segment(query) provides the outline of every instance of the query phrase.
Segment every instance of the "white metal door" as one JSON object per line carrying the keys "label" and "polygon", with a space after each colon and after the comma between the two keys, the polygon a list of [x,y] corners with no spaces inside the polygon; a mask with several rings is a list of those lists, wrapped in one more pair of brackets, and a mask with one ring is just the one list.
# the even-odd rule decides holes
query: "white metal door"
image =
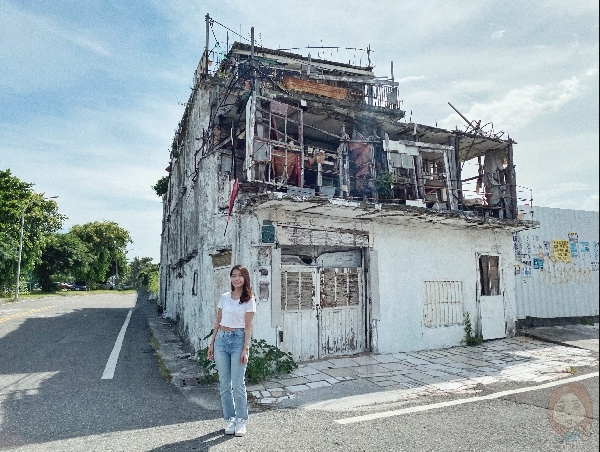
{"label": "white metal door", "polygon": [[504,298],[501,296],[481,296],[480,303],[482,337],[484,340],[500,338],[506,337],[505,324],[505,319]]}
{"label": "white metal door", "polygon": [[280,347],[285,351],[291,353],[294,359],[298,361],[304,361],[318,358],[318,337],[317,268],[313,267],[293,266],[282,266],[281,275],[281,309],[283,313],[283,340]]}
{"label": "white metal door", "polygon": [[365,351],[365,331],[362,274],[361,268],[321,268],[320,272],[319,299],[319,358],[330,356],[355,354]]}
{"label": "white metal door", "polygon": [[500,256],[496,255],[490,255],[480,254],[478,258],[479,281],[478,288],[478,299],[482,339],[486,340],[506,337],[505,308],[501,277]]}
{"label": "white metal door", "polygon": [[365,351],[365,333],[363,283],[362,268],[324,268],[283,265],[281,272],[281,309],[283,313],[283,338],[281,349],[291,353],[295,360],[302,361],[323,358],[330,356],[355,354]]}

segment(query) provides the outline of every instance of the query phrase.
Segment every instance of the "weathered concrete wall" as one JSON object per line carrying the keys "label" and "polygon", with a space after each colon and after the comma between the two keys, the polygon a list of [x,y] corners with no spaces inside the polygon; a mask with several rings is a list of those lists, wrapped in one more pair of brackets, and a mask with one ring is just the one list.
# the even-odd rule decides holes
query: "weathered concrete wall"
{"label": "weathered concrete wall", "polygon": [[373,341],[374,351],[384,353],[437,348],[458,345],[464,336],[464,324],[430,327],[425,326],[424,315],[425,281],[462,282],[463,313],[469,312],[474,328],[480,329],[477,299],[479,274],[477,254],[499,254],[502,271],[500,282],[504,296],[505,320],[509,325],[508,331],[514,328],[515,314],[514,281],[510,272],[512,263],[512,244],[511,233],[501,230],[437,228],[420,224],[419,229],[380,224],[375,224],[374,229],[373,248],[377,256],[378,300],[373,300],[379,312],[375,316],[376,336]]}
{"label": "weathered concrete wall", "polygon": [[[160,302],[164,306],[165,316],[178,320],[181,333],[188,337],[195,348],[199,347],[201,338],[210,332],[215,313],[215,275],[219,273],[213,266],[211,255],[222,249],[231,248],[233,228],[225,230],[229,194],[231,190],[229,169],[231,165],[231,157],[218,152],[202,157],[198,137],[202,137],[207,125],[211,98],[208,92],[200,89],[195,97],[185,130],[183,145],[178,147],[178,155],[172,162],[169,190],[165,197],[165,207],[161,247],[161,275]],[[214,231],[210,235],[205,231]]]}
{"label": "weathered concrete wall", "polygon": [[517,315],[520,320],[527,317],[548,318],[592,316],[599,314],[599,212],[533,207],[533,219],[540,222],[540,228],[521,232],[515,235],[514,250],[514,276],[516,285]]}

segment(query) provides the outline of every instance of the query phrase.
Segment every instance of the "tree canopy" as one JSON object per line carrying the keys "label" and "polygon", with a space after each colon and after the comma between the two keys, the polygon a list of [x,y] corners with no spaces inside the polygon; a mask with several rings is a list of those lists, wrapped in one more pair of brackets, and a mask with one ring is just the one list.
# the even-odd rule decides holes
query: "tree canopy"
{"label": "tree canopy", "polygon": [[47,242],[42,252],[40,261],[35,268],[34,273],[42,290],[47,292],[54,291],[56,282],[86,279],[93,256],[89,255],[85,245],[78,237],[71,233],[56,233]]}
{"label": "tree canopy", "polygon": [[21,226],[21,218],[23,214],[23,242],[21,264],[21,270],[23,274],[31,271],[39,261],[47,240],[51,235],[61,229],[66,216],[58,213],[58,205],[53,199],[44,199],[44,194],[33,192],[33,184],[24,182],[12,175],[9,169],[0,172],[0,292],[14,285],[16,276]]}
{"label": "tree canopy", "polygon": [[117,273],[119,268],[125,269],[127,264],[126,257],[126,247],[132,240],[128,231],[120,227],[117,223],[109,221],[87,223],[82,225],[74,225],[69,232],[82,241],[89,255],[93,256],[85,273],[85,279],[90,282],[94,282],[105,281],[111,274],[113,268]]}

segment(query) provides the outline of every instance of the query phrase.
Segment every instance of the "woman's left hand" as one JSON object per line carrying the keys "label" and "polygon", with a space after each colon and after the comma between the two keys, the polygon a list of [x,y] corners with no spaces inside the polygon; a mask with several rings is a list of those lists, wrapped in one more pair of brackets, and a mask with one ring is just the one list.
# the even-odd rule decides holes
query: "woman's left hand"
{"label": "woman's left hand", "polygon": [[248,361],[248,357],[249,353],[248,349],[244,349],[241,354],[240,361],[241,365],[246,365]]}

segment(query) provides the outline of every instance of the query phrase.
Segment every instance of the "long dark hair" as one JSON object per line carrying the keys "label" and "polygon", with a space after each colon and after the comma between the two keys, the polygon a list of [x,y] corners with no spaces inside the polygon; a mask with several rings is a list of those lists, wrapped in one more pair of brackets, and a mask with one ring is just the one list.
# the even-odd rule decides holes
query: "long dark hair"
{"label": "long dark hair", "polygon": [[[230,272],[230,278],[234,270],[239,270],[244,278],[244,284],[242,290],[242,294],[240,298],[240,304],[244,303],[250,300],[253,296],[250,284],[250,277],[248,269],[242,265],[235,265]],[[231,284],[231,291],[233,292],[234,288]]]}

